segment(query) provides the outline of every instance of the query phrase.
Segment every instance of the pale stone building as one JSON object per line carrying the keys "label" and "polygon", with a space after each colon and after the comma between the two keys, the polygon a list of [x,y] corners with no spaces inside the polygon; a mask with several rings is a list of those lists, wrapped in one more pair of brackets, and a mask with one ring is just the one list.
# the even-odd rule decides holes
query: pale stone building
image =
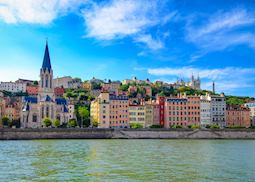
{"label": "pale stone building", "polygon": [[58,119],[62,123],[60,124],[67,123],[70,118],[70,114],[68,110],[68,105],[67,101],[63,98],[56,98],[54,93],[53,78],[53,71],[51,65],[50,57],[47,42],[46,45],[44,57],[42,67],[40,71],[40,78],[39,85],[38,96],[30,97],[24,97],[23,104],[23,108],[21,112],[21,127],[34,128],[38,128],[43,126],[43,119],[46,118],[53,120]]}
{"label": "pale stone building", "polygon": [[10,82],[1,82],[0,85],[0,90],[5,91],[11,92],[14,93],[21,92],[25,93],[26,92],[26,88],[27,84],[26,83]]}

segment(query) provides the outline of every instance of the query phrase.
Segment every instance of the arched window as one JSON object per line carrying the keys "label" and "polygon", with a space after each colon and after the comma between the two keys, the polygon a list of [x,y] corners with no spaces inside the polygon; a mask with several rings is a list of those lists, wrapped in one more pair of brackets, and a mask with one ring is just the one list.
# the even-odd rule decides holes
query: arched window
{"label": "arched window", "polygon": [[51,109],[51,117],[53,120],[54,116],[54,109],[52,104]]}
{"label": "arched window", "polygon": [[42,120],[44,117],[44,106],[42,106],[41,111],[42,112],[41,114]]}
{"label": "arched window", "polygon": [[44,85],[44,78],[42,78],[41,81],[41,86],[43,89]]}
{"label": "arched window", "polygon": [[33,114],[32,119],[33,122],[37,122],[37,115],[35,114]]}
{"label": "arched window", "polygon": [[50,78],[50,88],[52,88],[52,78]]}
{"label": "arched window", "polygon": [[46,88],[48,88],[48,75],[46,75]]}
{"label": "arched window", "polygon": [[49,115],[49,106],[46,106],[46,116],[48,119]]}
{"label": "arched window", "polygon": [[57,116],[57,120],[61,121],[61,118],[59,114]]}

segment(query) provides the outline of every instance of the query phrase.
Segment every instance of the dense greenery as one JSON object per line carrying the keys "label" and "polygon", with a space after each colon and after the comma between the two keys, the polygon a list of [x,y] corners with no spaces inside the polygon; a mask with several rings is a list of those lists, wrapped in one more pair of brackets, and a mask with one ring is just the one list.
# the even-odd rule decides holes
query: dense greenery
{"label": "dense greenery", "polygon": [[176,125],[171,125],[170,128],[175,128],[173,129],[180,128],[184,128],[182,127],[184,126],[180,125],[174,124]]}
{"label": "dense greenery", "polygon": [[53,121],[53,126],[56,128],[60,127],[60,121],[57,119]]}
{"label": "dense greenery", "polygon": [[52,126],[52,121],[48,118],[44,118],[43,120],[44,126],[48,127]]}
{"label": "dense greenery", "polygon": [[245,104],[245,103],[255,101],[255,99],[250,97],[234,96],[226,96],[226,101],[227,105],[235,106],[239,106]]}
{"label": "dense greenery", "polygon": [[79,122],[79,124],[81,127],[85,127],[83,126],[88,127],[90,124],[90,113],[88,107],[82,106],[78,106],[76,110],[75,110],[77,118]]}
{"label": "dense greenery", "polygon": [[77,123],[75,119],[70,119],[68,122],[68,127],[76,127],[77,125]]}
{"label": "dense greenery", "polygon": [[159,125],[151,125],[150,128],[163,128],[163,126]]}
{"label": "dense greenery", "polygon": [[206,128],[213,129],[220,129],[220,126],[216,124],[209,124],[211,125],[206,125]]}
{"label": "dense greenery", "polygon": [[143,126],[139,123],[131,123],[130,126],[130,128],[136,129],[143,128]]}

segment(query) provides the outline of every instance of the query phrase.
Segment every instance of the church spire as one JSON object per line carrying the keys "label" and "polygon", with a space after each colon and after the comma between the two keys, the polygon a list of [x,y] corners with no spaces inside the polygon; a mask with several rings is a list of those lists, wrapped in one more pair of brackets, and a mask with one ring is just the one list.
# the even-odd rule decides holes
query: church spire
{"label": "church spire", "polygon": [[42,68],[44,70],[48,69],[50,72],[51,68],[51,64],[49,52],[48,46],[48,42],[46,39],[46,44],[44,56]]}

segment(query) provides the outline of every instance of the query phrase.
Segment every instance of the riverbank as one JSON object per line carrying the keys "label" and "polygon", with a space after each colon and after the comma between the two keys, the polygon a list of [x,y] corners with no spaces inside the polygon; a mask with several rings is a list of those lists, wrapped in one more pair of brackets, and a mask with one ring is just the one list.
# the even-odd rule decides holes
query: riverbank
{"label": "riverbank", "polygon": [[55,129],[56,128],[38,129],[10,129],[4,128],[0,130],[0,140],[22,140],[45,139],[255,139],[255,129],[194,129],[196,130],[190,129],[109,129],[87,128],[81,129],[77,128]]}

